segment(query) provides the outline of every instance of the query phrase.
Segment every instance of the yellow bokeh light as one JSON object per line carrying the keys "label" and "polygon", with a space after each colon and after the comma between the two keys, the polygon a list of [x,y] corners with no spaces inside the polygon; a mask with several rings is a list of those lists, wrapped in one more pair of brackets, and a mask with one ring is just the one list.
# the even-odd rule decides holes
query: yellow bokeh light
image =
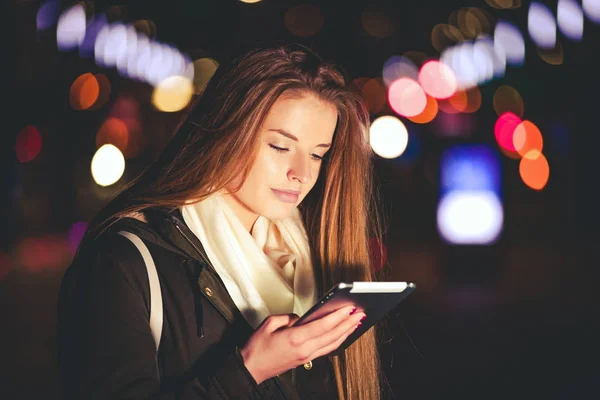
{"label": "yellow bokeh light", "polygon": [[405,151],[408,143],[408,132],[403,122],[399,119],[390,115],[377,118],[372,124],[369,133],[369,141],[373,151],[381,157],[389,159],[398,157]]}
{"label": "yellow bokeh light", "polygon": [[381,12],[375,11],[363,11],[361,15],[361,21],[363,29],[371,36],[379,38],[384,38],[392,36],[394,32],[394,26],[392,22],[387,15]]}
{"label": "yellow bokeh light", "polygon": [[239,0],[244,3],[251,4],[257,3],[263,0]]}
{"label": "yellow bokeh light", "polygon": [[493,107],[498,117],[506,112],[511,112],[520,117],[523,117],[524,111],[524,105],[522,97],[516,89],[508,85],[501,85],[495,91],[493,99]]}
{"label": "yellow bokeh light", "polygon": [[174,112],[179,111],[188,105],[192,97],[194,90],[194,88],[191,80],[182,76],[170,76],[158,84],[155,88],[152,97],[152,102],[156,109],[165,112]]}
{"label": "yellow bokeh light", "polygon": [[441,52],[446,48],[466,39],[463,34],[457,27],[447,24],[436,24],[432,30],[431,37],[432,44],[435,49]]}
{"label": "yellow bokeh light", "polygon": [[549,177],[549,165],[545,156],[538,151],[534,150],[522,158],[519,165],[519,173],[524,183],[531,188],[537,190],[543,189],[547,184]]}
{"label": "yellow bokeh light", "polygon": [[555,47],[551,49],[545,49],[537,48],[537,52],[541,59],[547,63],[551,65],[561,65],[564,60],[564,50],[562,44],[557,40]]}
{"label": "yellow bokeh light", "polygon": [[500,9],[515,9],[521,7],[522,3],[522,0],[485,0],[488,5],[493,8]]}
{"label": "yellow bokeh light", "polygon": [[101,186],[109,186],[117,182],[122,176],[125,169],[125,160],[123,155],[119,149],[113,145],[109,144],[105,144],[98,149],[92,159],[91,164],[91,171],[94,181]]}
{"label": "yellow bokeh light", "polygon": [[216,71],[219,65],[217,61],[211,58],[206,57],[198,59],[193,62],[194,72],[194,80],[193,78],[194,92],[199,95],[204,89],[209,81],[212,77]]}

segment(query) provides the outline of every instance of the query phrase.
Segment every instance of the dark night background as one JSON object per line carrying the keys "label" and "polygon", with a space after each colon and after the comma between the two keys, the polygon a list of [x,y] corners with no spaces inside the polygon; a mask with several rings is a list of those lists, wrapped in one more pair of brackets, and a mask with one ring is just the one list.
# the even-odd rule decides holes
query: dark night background
{"label": "dark night background", "polygon": [[[194,0],[120,2],[102,1],[87,2],[99,13],[115,5],[124,5],[118,19],[127,22],[144,18],[155,22],[158,40],[175,44],[181,51],[203,51],[220,61],[236,50],[263,40],[297,40],[343,66],[349,78],[381,76],[382,64],[390,57],[412,50],[439,57],[431,42],[431,30],[437,23],[447,23],[450,13],[462,7],[481,7],[494,17],[514,22],[525,36],[526,59],[523,67],[508,67],[504,77],[481,86],[482,108],[470,116],[473,127],[460,138],[445,136],[436,131],[436,121],[422,126],[405,121],[411,136],[420,144],[409,157],[393,160],[378,159],[376,165],[388,225],[385,238],[389,265],[387,279],[415,281],[418,289],[389,322],[395,338],[382,345],[382,357],[390,385],[399,399],[423,399],[447,397],[577,399],[600,398],[600,375],[597,318],[600,295],[595,285],[600,281],[598,247],[600,219],[597,179],[600,132],[598,128],[598,96],[600,92],[597,58],[600,28],[586,19],[583,40],[577,43],[557,35],[564,48],[563,65],[550,65],[541,60],[527,35],[527,0],[518,9],[496,9],[483,0],[355,1],[302,2],[318,6],[325,20],[322,29],[312,37],[295,37],[284,25],[285,12],[301,2],[266,0],[252,5],[230,0]],[[164,145],[180,115],[158,112],[150,106],[150,90],[144,85],[119,77],[114,69],[101,69],[90,59],[81,59],[77,52],[58,52],[55,31],[37,32],[36,17],[41,1],[10,0],[4,3],[0,63],[4,127],[1,142],[0,331],[0,399],[57,398],[55,355],[55,308],[60,279],[71,258],[60,243],[75,222],[88,221],[119,187],[142,169]],[[495,88],[506,83],[519,91],[525,104],[524,117],[536,123],[545,137],[544,150],[550,164],[550,180],[542,191],[530,190],[519,178],[518,161],[502,156],[504,227],[501,239],[491,246],[452,247],[441,240],[436,230],[437,172],[439,152],[457,141],[494,144],[493,126],[497,117],[491,104]],[[102,189],[92,182],[88,165],[96,149],[95,134],[113,100],[123,94],[135,99],[140,108],[143,137],[141,152],[127,160],[125,174],[119,183]],[[104,73],[112,82],[109,104],[95,111],[74,111],[69,104],[69,86],[83,72]],[[17,134],[28,124],[38,127],[44,141],[39,156],[29,163],[20,163],[14,154]],[[394,31],[385,38],[370,36],[360,24],[363,12],[381,13],[390,21]],[[62,1],[61,9],[75,3]],[[544,2],[555,10],[556,2]]]}

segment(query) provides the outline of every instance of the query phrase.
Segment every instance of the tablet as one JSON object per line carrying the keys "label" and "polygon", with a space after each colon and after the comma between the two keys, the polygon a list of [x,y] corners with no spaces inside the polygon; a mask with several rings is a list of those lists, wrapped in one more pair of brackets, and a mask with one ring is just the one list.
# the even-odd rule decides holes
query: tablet
{"label": "tablet", "polygon": [[293,325],[301,325],[322,317],[344,306],[353,306],[357,308],[357,312],[365,312],[367,318],[363,321],[361,326],[352,333],[342,344],[338,349],[329,355],[335,355],[344,350],[375,324],[416,289],[415,283],[410,282],[356,282],[352,283],[339,283],[330,290]]}

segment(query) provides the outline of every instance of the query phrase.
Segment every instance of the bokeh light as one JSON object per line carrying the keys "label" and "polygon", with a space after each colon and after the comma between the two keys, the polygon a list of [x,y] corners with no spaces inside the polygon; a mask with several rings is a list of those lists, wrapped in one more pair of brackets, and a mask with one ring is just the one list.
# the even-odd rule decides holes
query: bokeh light
{"label": "bokeh light", "polygon": [[563,47],[560,41],[557,41],[555,47],[551,49],[545,49],[537,48],[537,52],[540,58],[545,62],[551,65],[561,65],[564,60],[564,52]]}
{"label": "bokeh light", "polygon": [[111,92],[111,86],[109,78],[105,74],[99,73],[94,75],[99,87],[99,92],[96,100],[93,104],[89,109],[92,110],[96,110],[101,108],[109,101]]}
{"label": "bokeh light", "polygon": [[495,27],[494,34],[494,48],[498,54],[505,56],[508,65],[519,66],[523,65],[525,56],[525,43],[522,35],[515,25],[505,21],[498,21]]}
{"label": "bokeh light", "polygon": [[284,23],[287,29],[293,34],[300,37],[308,37],[316,35],[321,29],[324,23],[324,17],[319,7],[312,4],[301,4],[291,8],[285,12],[284,19]]}
{"label": "bokeh light", "polygon": [[219,65],[217,61],[211,58],[205,57],[193,61],[194,75],[193,80],[194,92],[199,95],[204,89],[216,71]]}
{"label": "bokeh light", "polygon": [[493,107],[497,115],[500,116],[506,112],[510,112],[520,117],[523,117],[524,111],[524,104],[521,96],[517,90],[508,85],[500,85],[494,93],[493,102]]}
{"label": "bokeh light", "polygon": [[495,124],[494,128],[494,132],[496,140],[499,146],[504,149],[510,152],[516,152],[513,142],[514,133],[517,127],[522,121],[520,117],[513,113],[509,112],[506,112],[499,116]]}
{"label": "bokeh light", "polygon": [[478,86],[475,86],[466,90],[459,90],[451,97],[445,100],[438,101],[438,105],[440,110],[447,114],[466,113],[473,113],[479,110],[482,101],[481,92]]}
{"label": "bokeh light", "polygon": [[98,149],[92,159],[91,164],[91,171],[94,181],[100,186],[109,186],[117,182],[123,175],[125,168],[125,160],[123,155],[119,149],[113,145],[107,143]]}
{"label": "bokeh light", "polygon": [[362,86],[361,90],[361,94],[368,108],[370,113],[375,114],[381,112],[385,106],[387,101],[386,96],[386,89],[381,78],[377,78],[373,79],[370,79]]}
{"label": "bokeh light", "polygon": [[595,23],[600,23],[600,0],[582,0],[582,7],[585,14],[587,18],[591,21]]}
{"label": "bokeh light", "polygon": [[113,117],[109,117],[102,125],[96,135],[96,147],[99,148],[106,144],[111,144],[118,148],[123,154],[125,157],[128,152],[129,133],[126,124],[120,119]]}
{"label": "bokeh light", "polygon": [[527,25],[529,34],[533,42],[539,47],[545,49],[554,47],[556,40],[556,22],[553,14],[547,6],[541,3],[533,1],[530,5],[528,12],[528,21]]}
{"label": "bokeh light", "polygon": [[88,58],[93,57],[95,52],[95,43],[99,33],[108,23],[106,16],[103,14],[98,14],[88,23],[84,37],[82,42],[79,47],[79,53],[81,57]]}
{"label": "bokeh light", "polygon": [[542,190],[548,183],[550,171],[548,161],[544,155],[534,150],[531,154],[522,158],[519,164],[519,172],[522,180],[527,186],[535,190]]}
{"label": "bokeh light", "polygon": [[39,7],[36,17],[36,26],[39,31],[43,31],[49,29],[55,25],[59,17],[60,11],[60,0],[47,0]]}
{"label": "bokeh light", "polygon": [[487,4],[494,8],[499,9],[515,9],[521,7],[522,3],[522,0],[485,0]]}
{"label": "bokeh light", "polygon": [[26,163],[30,162],[36,158],[40,152],[42,147],[42,138],[37,128],[32,125],[26,125],[19,133],[16,139],[15,150],[17,159],[22,163]]}
{"label": "bokeh light", "polygon": [[413,61],[406,57],[402,56],[391,56],[384,64],[382,70],[382,75],[385,85],[389,87],[395,80],[405,77],[418,81],[419,70]]}
{"label": "bokeh light", "polygon": [[153,91],[152,100],[153,105],[159,110],[165,112],[174,112],[179,111],[188,105],[193,95],[194,89],[192,82],[188,78],[181,76],[171,76],[158,84]]}
{"label": "bokeh light", "polygon": [[99,83],[96,77],[90,73],[85,73],[76,78],[71,86],[69,92],[69,101],[72,108],[76,110],[87,110],[98,100],[100,91]]}
{"label": "bokeh light", "polygon": [[59,17],[57,25],[57,45],[59,50],[66,51],[74,49],[82,43],[85,36],[86,28],[86,15],[85,10],[82,4],[77,4],[62,13]]}
{"label": "bokeh light", "polygon": [[13,263],[12,258],[8,253],[1,251],[0,252],[0,283],[7,278],[13,267]]}
{"label": "bokeh light", "polygon": [[257,3],[263,0],[239,0],[243,3],[252,4]]}
{"label": "bokeh light", "polygon": [[559,29],[565,37],[571,40],[578,41],[582,40],[584,25],[584,17],[582,8],[575,0],[558,0],[557,9],[557,24]]}
{"label": "bokeh light", "polygon": [[388,92],[388,102],[393,111],[402,116],[409,117],[413,117],[422,113],[426,106],[427,100],[425,92],[417,82],[408,78],[400,78],[390,85]]}
{"label": "bokeh light", "polygon": [[541,154],[543,147],[543,137],[538,127],[530,121],[524,120],[516,127],[513,136],[513,148],[523,157],[528,155],[536,157],[534,154],[536,151]]}
{"label": "bokeh light", "polygon": [[424,53],[425,52],[414,50],[410,50],[405,52],[402,56],[412,61],[418,69],[425,61],[426,61],[430,58]]}
{"label": "bokeh light", "polygon": [[435,118],[438,113],[438,103],[436,99],[428,95],[427,96],[427,102],[424,110],[419,114],[413,117],[408,117],[409,120],[415,123],[421,124],[425,124],[431,122]]}
{"label": "bokeh light", "polygon": [[482,9],[477,7],[463,7],[450,14],[449,23],[458,27],[459,29],[467,39],[476,39],[482,35],[491,34],[494,18],[489,13]]}
{"label": "bokeh light", "polygon": [[59,235],[45,235],[34,237],[26,237],[17,244],[16,251],[16,258],[19,264],[26,270],[31,273],[38,273],[50,270],[61,268],[68,264],[72,259],[72,255],[68,243],[65,238]]}
{"label": "bokeh light", "polygon": [[438,24],[433,27],[431,35],[431,39],[433,47],[438,51],[441,52],[447,48],[461,42],[465,40],[463,33],[456,27],[452,25],[446,24]]}
{"label": "bokeh light", "polygon": [[399,157],[405,150],[408,143],[408,133],[405,125],[397,118],[393,116],[382,116],[374,120],[370,127],[369,136],[369,142],[374,152],[380,156],[389,159]]}
{"label": "bokeh light", "polygon": [[378,38],[384,38],[392,36],[394,32],[394,25],[387,15],[381,12],[377,11],[363,11],[361,14],[361,24],[364,30],[371,36]]}
{"label": "bokeh light", "polygon": [[80,243],[88,227],[88,223],[84,221],[80,221],[73,224],[69,229],[67,235],[67,240],[69,244],[72,254],[75,254]]}
{"label": "bokeh light", "polygon": [[445,99],[453,96],[457,89],[457,82],[452,69],[445,64],[438,61],[433,60],[425,63],[422,66],[419,73],[418,80],[426,94],[437,99]]}

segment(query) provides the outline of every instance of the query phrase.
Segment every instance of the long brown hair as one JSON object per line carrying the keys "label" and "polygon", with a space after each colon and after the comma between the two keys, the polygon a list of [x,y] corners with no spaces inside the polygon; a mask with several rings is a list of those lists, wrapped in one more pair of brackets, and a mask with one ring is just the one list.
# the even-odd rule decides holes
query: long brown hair
{"label": "long brown hair", "polygon": [[[338,112],[338,119],[331,149],[323,162],[317,182],[303,201],[300,208],[308,234],[320,292],[340,282],[367,281],[373,280],[368,238],[382,238],[372,183],[371,154],[367,139],[369,115],[359,96],[347,89],[343,75],[331,64],[325,62],[313,52],[299,45],[278,45],[254,50],[219,68],[160,157],[118,197],[125,206],[110,212],[113,220],[156,206],[174,208],[201,200],[227,186],[240,174],[245,179],[257,154],[260,130],[272,105],[283,93],[302,94],[310,93],[335,106]],[[375,329],[371,329],[342,354],[332,358],[339,397],[344,400],[380,399],[380,368]]]}

